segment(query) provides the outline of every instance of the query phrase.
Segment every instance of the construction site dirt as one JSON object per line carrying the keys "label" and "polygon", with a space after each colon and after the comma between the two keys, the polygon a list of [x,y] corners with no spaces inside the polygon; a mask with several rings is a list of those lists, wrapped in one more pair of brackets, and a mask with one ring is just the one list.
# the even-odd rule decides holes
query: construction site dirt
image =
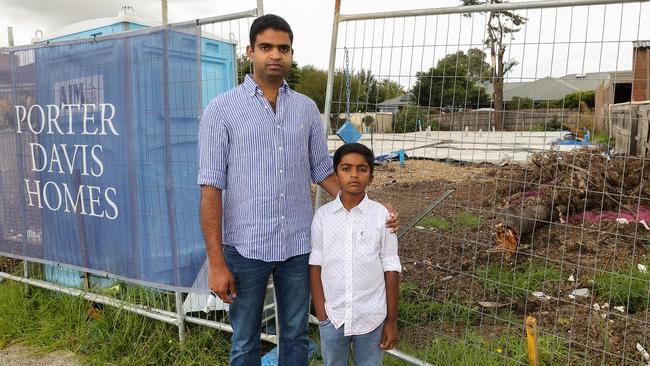
{"label": "construction site dirt", "polygon": [[[540,338],[554,339],[563,349],[561,359],[549,360],[553,364],[612,364],[644,362],[637,343],[646,348],[648,340],[648,287],[650,278],[645,272],[647,247],[650,243],[650,232],[640,213],[649,206],[650,198],[642,189],[647,189],[643,168],[650,169],[650,161],[628,162],[619,168],[609,167],[609,174],[624,174],[613,170],[634,166],[639,179],[630,191],[621,191],[618,196],[598,195],[599,202],[573,204],[560,201],[563,194],[590,199],[594,192],[587,188],[575,188],[564,193],[562,183],[556,179],[552,184],[539,179],[547,173],[531,171],[540,168],[532,162],[512,165],[470,164],[424,160],[407,160],[403,166],[396,161],[376,167],[375,178],[368,195],[379,201],[392,203],[399,212],[402,229],[409,226],[444,192],[452,188],[453,193],[405,232],[400,233],[399,251],[402,262],[402,296],[400,313],[401,341],[411,347],[424,350],[438,337],[462,342],[470,332],[488,338],[507,333],[525,340],[524,318],[528,315],[536,316]],[[532,232],[519,235],[516,248],[512,250],[496,250],[495,226],[503,216],[504,209],[509,207],[514,218],[527,207],[542,202],[550,196],[552,207],[569,206],[574,209],[539,221]],[[523,192],[524,185],[528,191],[539,192],[538,187],[556,192],[531,194],[533,203],[512,199]],[[570,159],[575,171],[582,170],[573,153],[553,157],[558,161]],[[580,205],[600,214],[595,222],[578,209]],[[592,169],[596,169],[593,156],[600,151],[584,151],[578,159],[591,157]],[[600,173],[589,169],[589,180]],[[443,304],[456,311],[440,311]],[[612,210],[616,211],[614,217],[601,214]],[[637,220],[615,218],[633,215]],[[508,350],[502,349],[498,352],[508,358]],[[519,221],[509,222],[517,230]],[[550,159],[547,155],[530,159]],[[584,218],[577,223],[574,214]],[[536,185],[525,177],[537,179]],[[418,305],[409,308],[409,301]],[[646,292],[639,294],[638,286]],[[618,208],[612,200],[619,200]]]}

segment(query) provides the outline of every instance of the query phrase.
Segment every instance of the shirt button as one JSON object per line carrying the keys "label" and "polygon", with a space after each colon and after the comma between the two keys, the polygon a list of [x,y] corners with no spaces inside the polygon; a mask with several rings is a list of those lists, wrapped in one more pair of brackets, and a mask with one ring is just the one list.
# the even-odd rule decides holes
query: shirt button
{"label": "shirt button", "polygon": [[280,128],[280,125],[278,124],[275,126],[278,128]]}
{"label": "shirt button", "polygon": [[284,193],[280,193],[280,197],[284,197]]}
{"label": "shirt button", "polygon": [[283,150],[283,147],[281,146],[280,145],[279,150]]}
{"label": "shirt button", "polygon": [[281,216],[281,219],[284,220],[285,218],[285,216]]}
{"label": "shirt button", "polygon": [[279,173],[283,173],[283,169],[281,169],[280,168]]}

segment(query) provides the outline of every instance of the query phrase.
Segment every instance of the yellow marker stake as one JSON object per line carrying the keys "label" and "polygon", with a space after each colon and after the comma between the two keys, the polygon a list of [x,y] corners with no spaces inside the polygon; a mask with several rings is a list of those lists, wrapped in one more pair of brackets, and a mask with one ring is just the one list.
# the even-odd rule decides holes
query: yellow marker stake
{"label": "yellow marker stake", "polygon": [[525,321],[527,336],[528,354],[529,362],[531,366],[537,366],[538,364],[537,339],[536,320],[533,316],[527,316]]}

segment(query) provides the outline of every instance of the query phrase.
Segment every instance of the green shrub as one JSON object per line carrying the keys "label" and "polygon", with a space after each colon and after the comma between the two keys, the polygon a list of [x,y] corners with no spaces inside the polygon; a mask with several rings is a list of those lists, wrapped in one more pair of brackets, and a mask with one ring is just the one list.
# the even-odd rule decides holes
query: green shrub
{"label": "green shrub", "polygon": [[562,100],[555,101],[552,106],[558,108],[578,109],[580,105],[580,102],[584,101],[589,108],[594,108],[595,102],[595,92],[592,90],[584,90],[565,95]]}
{"label": "green shrub", "polygon": [[608,146],[614,146],[615,144],[615,138],[610,136],[604,131],[598,131],[595,135],[593,139],[593,141],[599,144],[605,145]]}
{"label": "green shrub", "polygon": [[534,132],[555,131],[560,131],[566,129],[559,117],[555,114],[551,119],[545,122],[541,122],[534,125],[530,130]]}
{"label": "green shrub", "polygon": [[513,96],[511,102],[507,102],[505,106],[507,111],[508,110],[514,111],[519,110],[532,109],[533,107],[533,99],[526,97]]}

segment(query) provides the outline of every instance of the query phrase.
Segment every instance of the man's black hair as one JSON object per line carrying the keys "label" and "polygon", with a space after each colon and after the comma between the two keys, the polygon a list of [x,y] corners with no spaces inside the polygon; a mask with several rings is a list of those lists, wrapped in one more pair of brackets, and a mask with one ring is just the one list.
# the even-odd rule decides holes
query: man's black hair
{"label": "man's black hair", "polygon": [[291,43],[293,43],[293,33],[290,26],[286,20],[276,15],[272,14],[266,14],[254,20],[252,24],[250,29],[249,36],[250,45],[253,49],[255,45],[256,36],[261,33],[270,28],[274,30],[279,31],[287,32],[289,36]]}
{"label": "man's black hair", "polygon": [[349,154],[356,153],[362,155],[368,163],[371,175],[374,171],[374,154],[371,149],[364,145],[359,143],[349,143],[341,146],[337,149],[334,155],[333,160],[333,167],[335,172],[343,157]]}

